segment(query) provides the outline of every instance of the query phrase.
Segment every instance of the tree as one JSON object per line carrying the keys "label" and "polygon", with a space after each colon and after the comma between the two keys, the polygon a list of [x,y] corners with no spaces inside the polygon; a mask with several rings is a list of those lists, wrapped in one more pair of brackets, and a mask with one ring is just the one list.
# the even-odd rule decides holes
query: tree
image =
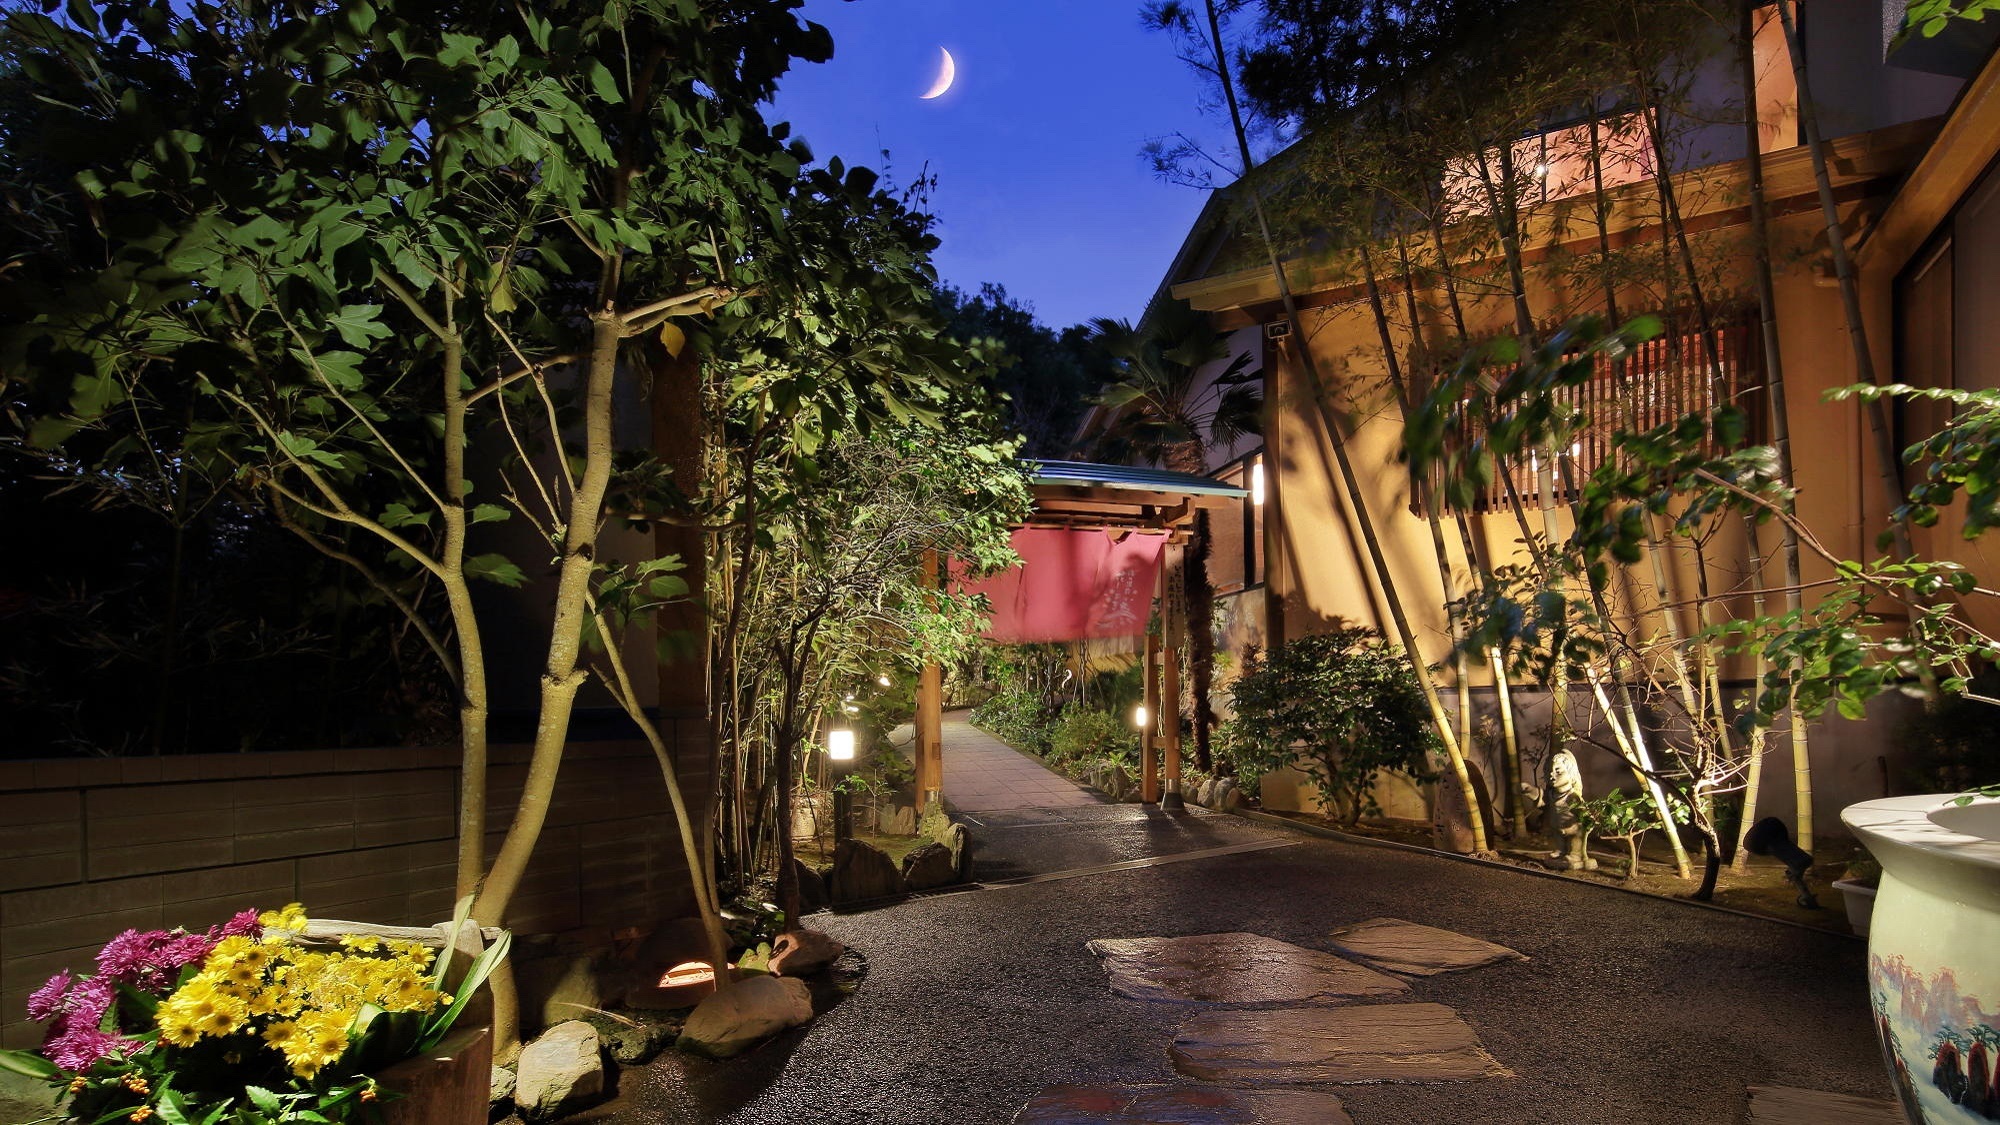
{"label": "tree", "polygon": [[1246,775],[1254,777],[1297,762],[1334,813],[1351,826],[1364,814],[1379,811],[1372,784],[1381,771],[1395,771],[1420,781],[1429,779],[1434,737],[1408,655],[1387,646],[1378,630],[1342,623],[1328,631],[1294,639],[1276,653],[1248,660],[1233,689],[1234,716],[1222,729],[1232,759]]}
{"label": "tree", "polygon": [[[631,7],[573,0],[505,10],[422,0],[305,5],[243,0],[57,6],[10,15],[4,37],[5,104],[32,107],[5,125],[6,176],[23,206],[8,217],[0,350],[7,379],[28,381],[42,406],[29,431],[44,446],[115,419],[110,410],[140,386],[191,387],[210,456],[281,516],[324,544],[353,532],[437,584],[449,610],[427,639],[457,680],[463,757],[458,882],[483,924],[501,924],[541,831],[595,632],[614,592],[641,610],[682,594],[666,559],[613,563],[601,549],[613,493],[649,493],[665,518],[704,520],[711,509],[663,488],[645,456],[628,457],[615,436],[643,373],[687,348],[796,359],[754,386],[772,435],[809,455],[831,432],[897,417],[925,421],[967,371],[962,349],[939,343],[929,322],[928,236],[864,169],[804,169],[810,152],[760,112],[792,61],[829,56],[826,31],[795,17],[795,1],[649,0]],[[551,572],[554,584],[528,780],[490,868],[484,862],[488,699],[482,611],[473,582],[520,583]],[[714,882],[659,732],[648,729],[680,825],[685,859],[718,965],[724,954]],[[513,517],[534,525],[533,546],[520,559],[487,550],[481,525]],[[496,977],[496,1033],[505,1051],[517,1031],[509,979]]]}
{"label": "tree", "polygon": [[987,283],[975,295],[948,286],[939,289],[939,300],[950,334],[963,342],[990,341],[1003,350],[995,359],[997,369],[984,381],[996,394],[1006,397],[1004,428],[1023,439],[1022,456],[1060,460],[1072,455],[1078,424],[1087,406],[1112,377],[1112,360],[1090,340],[1087,326],[1073,325],[1058,332],[1038,322],[1031,306],[1013,299],[1002,286]]}

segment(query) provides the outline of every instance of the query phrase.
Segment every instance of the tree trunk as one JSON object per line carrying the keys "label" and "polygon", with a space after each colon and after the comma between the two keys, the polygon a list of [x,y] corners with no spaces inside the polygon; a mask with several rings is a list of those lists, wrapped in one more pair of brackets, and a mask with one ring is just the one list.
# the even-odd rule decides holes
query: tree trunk
{"label": "tree trunk", "polygon": [[[1737,49],[1745,97],[1746,158],[1751,232],[1772,443],[1777,455],[1779,482],[1788,489],[1794,480],[1785,376],[1777,327],[1777,305],[1770,254],[1768,203],[1764,189],[1760,126],[1757,113],[1754,50],[1754,3],[1744,0],[1739,25]],[[1810,854],[1813,850],[1812,779],[1808,729],[1788,707],[1787,720],[1794,770],[1798,846]],[[1801,555],[1797,528],[1780,520],[1786,612],[1802,613],[1803,603]],[[1740,828],[1755,823],[1761,776],[1761,743],[1754,747]],[[1749,857],[1746,849],[1738,848],[1735,859],[1736,870],[1747,870]],[[1759,654],[1758,685],[1752,690],[1761,690],[1763,657]],[[1795,503],[1787,498],[1784,505],[1789,512]]]}
{"label": "tree trunk", "polygon": [[[1254,191],[1249,193],[1282,303],[1296,339],[1301,362],[1355,520],[1384,593],[1400,642],[1405,650],[1467,804],[1474,850],[1483,853],[1489,848],[1475,790],[1461,750],[1398,595],[1393,574],[1377,538],[1365,498],[1346,447],[1346,439],[1336,413],[1329,406],[1326,389],[1310,346],[1275,242],[1270,232],[1261,198]],[[1228,66],[1215,0],[1204,0],[1217,67],[1246,179],[1255,168]]]}
{"label": "tree trunk", "polygon": [[[1871,386],[1879,385],[1860,300],[1859,285],[1845,239],[1843,227],[1830,179],[1824,143],[1820,136],[1808,74],[1807,61],[1791,9],[1792,0],[1779,0],[1777,7],[1793,69],[1798,99],[1801,126],[1811,158],[1828,240],[1828,246],[1839,286],[1858,381]],[[1887,401],[1876,399],[1866,405],[1876,454],[1883,499],[1891,519],[1890,530],[1899,558],[1909,559],[1913,554],[1907,522],[1892,516],[1905,499],[1900,479],[1899,462]],[[1810,819],[1807,813],[1800,832]]]}
{"label": "tree trunk", "polygon": [[[600,522],[615,450],[612,430],[613,396],[620,337],[620,322],[607,311],[594,315],[584,398],[584,468],[570,503],[545,667],[541,682],[537,727],[527,774],[515,813],[472,911],[481,925],[503,925],[508,906],[523,877],[545,822],[566,745],[576,695],[587,676],[578,664]],[[510,1054],[519,1041],[519,1012],[496,990],[494,1021],[496,1053]]]}

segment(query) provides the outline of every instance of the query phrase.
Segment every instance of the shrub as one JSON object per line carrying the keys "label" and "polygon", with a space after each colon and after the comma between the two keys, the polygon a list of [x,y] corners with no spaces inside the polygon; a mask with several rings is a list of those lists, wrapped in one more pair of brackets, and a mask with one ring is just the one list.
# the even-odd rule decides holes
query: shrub
{"label": "shrub", "polygon": [[975,724],[1014,746],[1041,755],[1046,755],[1050,750],[1051,717],[1037,692],[1014,686],[1002,691],[971,712],[971,719]]}
{"label": "shrub", "polygon": [[1116,713],[1074,704],[1063,710],[1050,735],[1050,758],[1058,762],[1078,762],[1102,759],[1114,760],[1130,765],[1138,761],[1139,735]]}
{"label": "shrub", "polygon": [[1264,774],[1294,764],[1305,773],[1327,803],[1351,825],[1365,813],[1380,813],[1371,786],[1376,773],[1391,769],[1423,781],[1432,776],[1429,765],[1435,739],[1425,703],[1407,658],[1373,629],[1343,624],[1326,633],[1299,638],[1269,657],[1250,652],[1234,689],[1234,717],[1221,728],[1221,744],[1248,789]]}

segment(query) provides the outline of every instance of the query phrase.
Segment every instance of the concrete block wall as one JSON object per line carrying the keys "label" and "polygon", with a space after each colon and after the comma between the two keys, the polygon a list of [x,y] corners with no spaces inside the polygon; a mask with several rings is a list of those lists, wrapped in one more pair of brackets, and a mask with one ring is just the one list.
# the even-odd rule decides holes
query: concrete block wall
{"label": "concrete block wall", "polygon": [[[283,752],[99,760],[0,763],[0,1047],[36,1047],[42,1030],[25,1016],[26,996],[58,970],[91,971],[95,951],[124,928],[206,928],[247,907],[269,909],[300,900],[313,915],[387,924],[430,924],[451,916],[457,817],[457,748]],[[690,913],[692,901],[676,829],[657,762],[644,742],[591,742],[569,747],[539,845],[505,922],[521,934],[644,925]],[[526,770],[526,747],[495,747],[489,772],[487,853],[490,859],[511,820]],[[689,800],[701,808],[710,784],[705,726],[696,718],[662,723],[676,751]]]}

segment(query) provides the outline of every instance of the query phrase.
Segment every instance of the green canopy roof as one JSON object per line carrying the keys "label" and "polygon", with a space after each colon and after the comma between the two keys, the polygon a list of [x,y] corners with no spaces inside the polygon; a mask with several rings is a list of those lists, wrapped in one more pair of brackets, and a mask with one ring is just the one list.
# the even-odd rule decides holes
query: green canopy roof
{"label": "green canopy roof", "polygon": [[1094,487],[1141,492],[1174,493],[1192,496],[1210,496],[1236,498],[1248,498],[1248,490],[1203,476],[1153,468],[1066,461],[1026,459],[1034,485]]}

